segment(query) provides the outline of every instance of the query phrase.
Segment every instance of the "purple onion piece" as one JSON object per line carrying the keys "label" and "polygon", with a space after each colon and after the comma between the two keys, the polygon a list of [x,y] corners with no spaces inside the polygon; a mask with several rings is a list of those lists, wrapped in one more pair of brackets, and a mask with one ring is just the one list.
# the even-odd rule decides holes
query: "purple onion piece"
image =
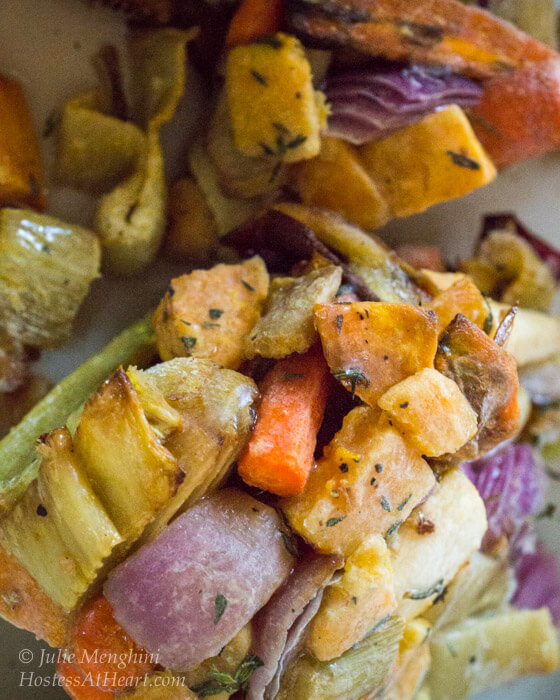
{"label": "purple onion piece", "polygon": [[519,236],[529,243],[535,253],[548,267],[556,280],[560,282],[560,251],[547,242],[528,230],[526,226],[512,213],[498,213],[484,216],[480,240],[484,240],[492,231],[501,230],[511,231]]}
{"label": "purple onion piece", "polygon": [[535,552],[521,555],[518,560],[515,567],[515,574],[517,582],[517,587],[512,598],[512,602],[516,607],[524,609],[538,609],[542,607],[548,607],[555,625],[560,625],[560,573],[557,560],[554,556],[545,552],[543,546],[538,544]]}
{"label": "purple onion piece", "polygon": [[482,94],[482,88],[471,79],[442,69],[416,66],[406,67],[392,65],[345,71],[329,78],[325,90],[331,109],[327,131],[328,135],[341,138],[357,145],[383,138],[398,129],[416,122],[441,107],[452,104],[467,107],[477,104]]}
{"label": "purple onion piece", "polygon": [[518,534],[528,516],[535,515],[541,511],[544,503],[544,494],[546,483],[546,477],[542,469],[537,465],[531,446],[527,444],[517,444],[508,446],[484,458],[464,464],[461,468],[476,487],[486,506],[488,522],[488,529],[484,537],[481,548],[485,553],[490,551],[504,535],[510,540]]}

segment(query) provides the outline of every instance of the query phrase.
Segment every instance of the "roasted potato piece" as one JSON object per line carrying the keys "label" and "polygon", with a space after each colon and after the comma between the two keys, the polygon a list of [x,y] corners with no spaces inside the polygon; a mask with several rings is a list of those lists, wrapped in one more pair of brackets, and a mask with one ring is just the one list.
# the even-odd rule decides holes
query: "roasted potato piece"
{"label": "roasted potato piece", "polygon": [[[560,317],[528,309],[518,309],[516,315],[511,334],[506,346],[508,352],[515,357],[517,364],[521,367],[548,359],[560,353]],[[510,310],[511,306],[489,300],[496,326]]]}
{"label": "roasted potato piece", "polygon": [[123,539],[94,490],[79,457],[74,450],[70,433],[64,428],[53,431],[44,437],[39,449],[43,456],[37,480],[32,483],[22,499],[2,522],[0,532],[3,546],[21,562],[50,598],[65,609],[70,610],[76,606],[102,569],[105,560]]}
{"label": "roasted potato piece", "polygon": [[478,416],[478,429],[476,435],[452,456],[445,455],[441,457],[442,462],[456,463],[481,456],[504,440],[513,436],[519,430],[520,414],[517,398],[519,386],[516,364],[514,358],[465,317],[458,315],[448,327],[442,337],[435,360],[436,369],[455,381]]}
{"label": "roasted potato piece", "polygon": [[65,643],[69,624],[69,615],[63,608],[46,595],[24,566],[13,556],[7,553],[0,544],[0,616],[17,627],[33,632],[38,639],[44,640],[53,647],[60,647]]}
{"label": "roasted potato piece", "polygon": [[321,151],[317,157],[294,166],[295,187],[305,205],[321,207],[338,212],[348,220],[366,229],[375,229],[386,223],[390,217],[388,205],[377,185],[364,168],[355,148],[340,139],[324,136],[321,141]]}
{"label": "roasted potato piece", "polygon": [[0,206],[29,206],[43,211],[46,207],[46,190],[38,143],[34,133],[32,121],[21,85],[0,74]]}
{"label": "roasted potato piece", "polygon": [[326,661],[338,657],[363,638],[377,623],[395,610],[396,604],[393,587],[390,559],[385,541],[381,535],[377,534],[368,537],[347,557],[341,579],[326,587],[320,609],[310,624],[306,645],[320,661]]}
{"label": "roasted potato piece", "polygon": [[244,357],[251,358],[258,354],[263,357],[280,358],[295,352],[302,353],[309,349],[316,339],[317,333],[314,325],[313,308],[315,304],[329,302],[333,299],[340,285],[342,274],[341,268],[329,264],[310,271],[301,277],[281,277],[272,279],[264,312],[244,341]]}
{"label": "roasted potato piece", "polygon": [[112,520],[125,541],[132,542],[138,537],[157,512],[176,491],[180,474],[178,463],[172,455],[160,442],[145,415],[138,396],[124,371],[119,370],[85,405],[74,440],[77,453],[83,463],[85,471]]}
{"label": "roasted potato piece", "polygon": [[437,347],[436,317],[433,311],[426,311],[419,307],[405,304],[389,304],[378,302],[355,302],[347,304],[320,304],[315,307],[314,313],[325,356],[333,374],[346,387],[371,406],[375,406],[381,395],[394,384],[424,368],[432,367]]}
{"label": "roasted potato piece", "polygon": [[56,218],[29,211],[5,208],[0,211],[0,326],[10,335],[25,343],[51,349],[65,341],[70,334],[73,320],[93,280],[99,276],[100,250],[99,242],[93,233],[83,227],[66,224]]}
{"label": "roasted potato piece", "polygon": [[[444,586],[452,580],[459,569],[479,547],[487,527],[485,506],[476,489],[464,474],[458,470],[453,470],[446,475],[426,501],[415,509],[399,529],[399,536],[391,555],[395,594],[399,602],[396,613],[407,621],[423,613],[443,590]],[[433,532],[421,534],[418,527],[419,518],[432,522],[434,526]]]}
{"label": "roasted potato piece", "polygon": [[444,290],[424,306],[435,311],[437,315],[438,333],[440,335],[459,312],[483,330],[490,330],[492,319],[492,315],[489,307],[476,285],[466,276],[454,282],[450,287]]}
{"label": "roasted potato piece", "polygon": [[477,139],[464,112],[458,106],[452,105],[425,117],[418,123],[404,128],[381,140],[370,142],[359,149],[360,156],[366,170],[378,185],[382,194],[387,200],[391,214],[397,218],[420,212],[437,203],[462,196],[475,189],[491,182],[496,176],[496,170]]}
{"label": "roasted potato piece", "polygon": [[228,54],[226,68],[226,85],[236,145],[243,154],[255,157],[266,155],[276,157],[279,162],[292,162],[317,156],[320,149],[320,132],[326,113],[324,106],[322,115],[314,91],[310,66],[300,42],[295,37],[280,33],[248,45],[234,47]]}
{"label": "roasted potato piece", "polygon": [[473,437],[477,430],[477,415],[455,382],[434,369],[426,368],[392,386],[378,400],[378,406],[387,412],[392,422],[401,432],[424,456],[439,456],[446,453],[453,453]]}
{"label": "roasted potato piece", "polygon": [[254,326],[259,317],[268,292],[269,280],[268,273],[262,259],[257,256],[238,265],[217,265],[209,270],[196,270],[173,280],[154,315],[154,325],[157,336],[159,353],[164,360],[180,357],[191,356],[210,359],[232,369],[237,369],[242,359],[244,339]]}
{"label": "roasted potato piece", "polygon": [[352,410],[345,418],[341,429],[325,449],[324,454],[311,474],[302,496],[282,500],[282,508],[292,528],[320,551],[350,555],[369,534],[389,535],[406,519],[411,511],[431,490],[435,482],[433,473],[417,451],[406,443],[394,427],[383,417],[379,418],[379,409],[362,406]]}

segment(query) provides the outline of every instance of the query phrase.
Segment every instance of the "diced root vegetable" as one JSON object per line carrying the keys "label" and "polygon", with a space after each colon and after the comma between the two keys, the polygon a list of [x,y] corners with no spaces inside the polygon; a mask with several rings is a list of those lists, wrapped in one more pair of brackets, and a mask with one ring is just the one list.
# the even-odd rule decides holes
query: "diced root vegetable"
{"label": "diced root vegetable", "polygon": [[447,289],[443,291],[424,306],[436,312],[438,321],[438,334],[441,334],[457,314],[460,313],[481,328],[487,330],[492,324],[492,315],[489,307],[478,288],[467,276],[458,280]]}
{"label": "diced root vegetable", "polygon": [[319,348],[315,347],[303,355],[293,355],[278,362],[266,376],[260,387],[262,398],[254,431],[245,452],[239,460],[238,469],[240,475],[246,483],[282,496],[296,496],[302,493],[314,463],[314,453],[318,431],[322,421],[330,384],[330,376],[328,367]]}
{"label": "diced root vegetable", "polygon": [[434,312],[410,305],[375,302],[358,302],[347,304],[320,304],[315,307],[315,320],[327,361],[334,376],[349,390],[373,407],[382,394],[394,384],[424,368],[432,367],[437,347],[436,317]]}
{"label": "diced root vegetable", "polygon": [[392,386],[378,401],[378,405],[389,414],[390,418],[406,437],[424,456],[439,456],[446,453],[453,453],[474,436],[477,430],[477,416],[455,382],[434,369],[426,368]]}
{"label": "diced root vegetable", "polygon": [[86,679],[82,673],[71,662],[62,660],[57,664],[56,673],[59,681],[61,685],[72,700],[114,700],[115,696],[112,692],[102,690],[92,684],[91,679]]}
{"label": "diced root vegetable", "polygon": [[280,27],[285,0],[243,0],[233,17],[226,38],[226,46],[230,47],[241,44],[248,44],[266,35],[271,35],[276,33]]}

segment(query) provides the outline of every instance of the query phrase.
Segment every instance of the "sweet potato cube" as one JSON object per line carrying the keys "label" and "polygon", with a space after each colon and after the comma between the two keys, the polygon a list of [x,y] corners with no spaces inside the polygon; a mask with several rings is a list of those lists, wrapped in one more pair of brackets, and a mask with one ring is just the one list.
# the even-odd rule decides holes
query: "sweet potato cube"
{"label": "sweet potato cube", "polygon": [[439,456],[446,453],[453,453],[473,437],[477,430],[477,415],[455,382],[434,369],[426,368],[400,382],[389,389],[378,401],[378,405],[389,414],[392,421],[412,444],[425,456]]}
{"label": "sweet potato cube", "polygon": [[262,307],[267,296],[269,279],[265,265],[261,258],[255,257],[238,265],[217,265],[209,270],[197,270],[172,280],[171,284],[154,315],[154,326],[156,330],[159,353],[164,360],[191,356],[209,359],[230,369],[237,369],[242,359],[244,339],[259,319]]}
{"label": "sweet potato cube", "polygon": [[33,129],[33,125],[23,91],[20,84],[0,75],[0,206],[12,205],[27,206],[41,210],[46,208],[46,200],[44,178],[38,144]]}
{"label": "sweet potato cube", "polygon": [[477,139],[465,114],[459,107],[452,105],[428,116],[412,126],[405,127],[384,139],[366,144],[359,150],[366,170],[379,185],[388,202],[393,216],[402,217],[423,211],[434,204],[459,197],[492,181],[497,171]]}
{"label": "sweet potato cube", "polygon": [[291,162],[314,157],[319,153],[322,120],[312,83],[311,69],[301,44],[295,37],[279,33],[267,40],[233,48],[228,55],[226,69],[226,85],[236,145],[241,152],[250,156],[264,156],[277,157],[280,161]]}
{"label": "sweet potato cube", "polygon": [[469,277],[462,277],[424,306],[435,311],[437,315],[438,335],[442,333],[459,312],[479,327],[484,329],[488,325],[492,323],[492,314],[480,291]]}
{"label": "sweet potato cube", "polygon": [[375,406],[381,395],[390,387],[421,369],[432,366],[437,347],[436,317],[434,312],[413,305],[375,302],[355,302],[347,304],[319,304],[314,308],[315,319],[322,343],[325,356],[333,374],[346,387],[371,406]]}
{"label": "sweet potato cube", "polygon": [[329,137],[322,137],[320,154],[316,158],[302,162],[295,167],[296,188],[304,204],[328,209],[338,212],[348,220],[366,229],[378,228],[390,220],[389,208],[377,185],[365,170],[354,147],[340,139]]}
{"label": "sweet potato cube", "polygon": [[300,496],[282,500],[281,506],[292,527],[315,548],[323,552],[350,555],[366,537],[372,534],[388,535],[404,521],[413,508],[429,493],[435,482],[432,471],[416,449],[409,445],[384,416],[380,417],[378,408],[361,406],[352,410],[345,418],[341,429],[326,448],[316,467],[311,473],[304,491]]}

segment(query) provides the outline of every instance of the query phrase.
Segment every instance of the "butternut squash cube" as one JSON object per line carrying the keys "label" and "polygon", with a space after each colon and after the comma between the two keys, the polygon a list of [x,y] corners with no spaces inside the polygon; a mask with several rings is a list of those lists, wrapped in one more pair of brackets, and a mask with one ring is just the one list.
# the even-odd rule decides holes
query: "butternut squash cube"
{"label": "butternut squash cube", "polygon": [[416,124],[403,128],[384,139],[366,144],[359,151],[366,170],[378,184],[388,203],[393,216],[401,217],[420,212],[435,204],[462,196],[492,181],[496,176],[496,170],[476,137],[464,112],[457,105],[452,105],[426,117]]}
{"label": "butternut squash cube", "polygon": [[392,421],[402,433],[423,455],[436,456],[454,452],[474,436],[477,430],[477,415],[455,382],[434,369],[426,368],[392,386],[378,401],[378,405],[389,414]]}
{"label": "butternut squash cube", "polygon": [[322,137],[321,150],[317,157],[294,166],[296,188],[304,204],[328,209],[338,212],[349,221],[367,229],[375,229],[386,223],[390,217],[388,205],[376,184],[366,171],[354,147],[340,139],[329,137]]}
{"label": "butternut squash cube", "polygon": [[280,33],[272,37],[254,43],[233,48],[228,55],[226,69],[226,85],[236,146],[244,154],[256,157],[264,155],[277,158],[281,162],[293,162],[314,157],[320,151],[320,131],[326,112],[317,99],[313,88],[311,69],[301,44],[295,37]]}
{"label": "butternut squash cube", "polygon": [[469,277],[464,277],[454,282],[449,288],[443,291],[425,306],[435,311],[437,315],[438,334],[440,335],[459,312],[483,330],[492,325],[492,314],[488,305],[478,288]]}
{"label": "butternut squash cube", "polygon": [[435,479],[431,469],[416,450],[405,442],[402,437],[377,408],[361,406],[352,410],[345,418],[341,429],[326,448],[316,467],[311,473],[304,492],[299,496],[282,500],[281,506],[292,527],[317,550],[328,553],[352,554],[366,537],[373,534],[390,536],[408,516],[414,506],[424,499],[433,487]]}

